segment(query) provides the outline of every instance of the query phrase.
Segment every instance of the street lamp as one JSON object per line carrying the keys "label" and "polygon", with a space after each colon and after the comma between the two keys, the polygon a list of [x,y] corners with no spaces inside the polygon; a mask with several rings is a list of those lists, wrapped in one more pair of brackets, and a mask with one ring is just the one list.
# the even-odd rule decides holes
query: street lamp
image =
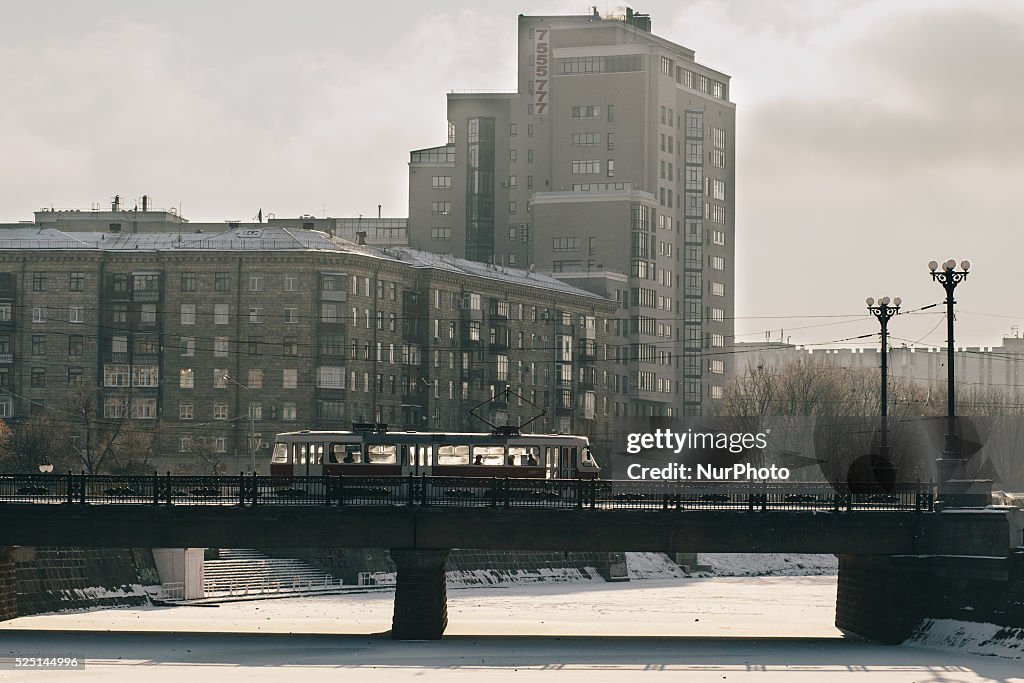
{"label": "street lamp", "polygon": [[[250,428],[249,441],[249,448],[252,466],[252,472],[256,473],[255,438],[255,411],[251,399],[249,405]],[[234,380],[227,372],[221,376],[223,381],[230,382],[244,389],[248,392],[252,390],[247,386]]]}
{"label": "street lamp", "polygon": [[941,264],[932,260],[928,265],[933,279],[941,284],[946,292],[947,342],[947,429],[942,457],[938,462],[938,472],[940,485],[954,478],[963,478],[965,473],[961,471],[965,464],[955,428],[954,359],[954,291],[957,285],[967,278],[970,262],[965,260],[960,263],[961,271],[956,270],[957,263],[953,258]]}
{"label": "street lamp", "polygon": [[876,303],[874,299],[869,297],[866,301],[867,309],[880,321],[881,331],[881,439],[879,451],[880,460],[886,460],[888,455],[887,430],[888,404],[887,399],[887,368],[888,334],[887,328],[888,322],[892,317],[899,314],[899,308],[902,302],[900,297],[896,297],[892,300],[888,297],[882,297]]}

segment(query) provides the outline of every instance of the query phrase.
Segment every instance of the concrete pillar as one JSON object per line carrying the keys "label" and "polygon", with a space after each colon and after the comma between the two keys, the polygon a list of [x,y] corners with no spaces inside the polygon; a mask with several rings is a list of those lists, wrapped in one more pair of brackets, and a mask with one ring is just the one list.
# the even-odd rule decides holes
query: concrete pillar
{"label": "concrete pillar", "polygon": [[17,616],[16,573],[13,547],[0,547],[0,621],[12,619]]}
{"label": "concrete pillar", "polygon": [[402,548],[389,551],[397,569],[394,613],[391,637],[397,640],[431,640],[441,638],[447,625],[447,614],[445,572],[445,564],[450,551],[446,549],[412,549]]}
{"label": "concrete pillar", "polygon": [[835,626],[846,633],[889,644],[899,644],[910,636],[914,628],[926,615],[926,602],[932,577],[918,565],[900,561],[900,558],[878,555],[840,555]]}

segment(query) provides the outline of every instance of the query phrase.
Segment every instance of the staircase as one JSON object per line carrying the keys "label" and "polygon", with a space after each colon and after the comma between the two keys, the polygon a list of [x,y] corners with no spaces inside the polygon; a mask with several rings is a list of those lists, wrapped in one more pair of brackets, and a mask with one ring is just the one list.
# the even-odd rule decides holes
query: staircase
{"label": "staircase", "polygon": [[342,582],[298,559],[271,558],[253,549],[220,549],[220,560],[204,560],[204,590],[207,597],[228,596],[257,596],[263,594],[302,593],[314,593],[339,588]]}

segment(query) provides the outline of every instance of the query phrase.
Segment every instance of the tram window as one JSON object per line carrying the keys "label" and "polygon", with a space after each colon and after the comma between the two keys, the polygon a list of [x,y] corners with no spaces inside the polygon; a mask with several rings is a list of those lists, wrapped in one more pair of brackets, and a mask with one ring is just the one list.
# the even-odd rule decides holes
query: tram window
{"label": "tram window", "polygon": [[368,446],[367,450],[369,462],[375,464],[393,464],[397,463],[397,447],[394,445],[386,445],[378,444]]}
{"label": "tram window", "polygon": [[583,450],[583,458],[582,456],[583,462],[591,465],[594,463],[593,454],[590,447],[586,446]]}
{"label": "tram window", "polygon": [[540,464],[540,448],[537,446],[510,446],[508,449],[508,457],[507,464],[518,466],[535,466]]}
{"label": "tram window", "polygon": [[307,461],[307,444],[302,444],[298,449],[297,453],[296,464],[305,465]]}
{"label": "tram window", "polygon": [[473,462],[474,465],[500,465],[504,464],[504,447],[499,445],[472,446]]}
{"label": "tram window", "polygon": [[336,455],[344,454],[341,460],[341,462],[345,464],[362,463],[363,459],[360,445],[354,444],[347,444],[345,445],[339,445],[335,446],[335,451]]}
{"label": "tram window", "polygon": [[327,452],[327,464],[336,464],[339,462],[338,455],[339,451],[339,447],[337,444],[333,444],[328,447]]}
{"label": "tram window", "polygon": [[283,443],[277,443],[275,445],[272,457],[272,463],[278,464],[283,463],[287,463],[288,459],[287,449],[287,445]]}
{"label": "tram window", "polygon": [[468,465],[470,461],[469,445],[444,445],[438,447],[436,465]]}
{"label": "tram window", "polygon": [[549,447],[545,447],[546,461],[549,465],[551,467],[556,470],[559,468],[559,449],[548,446]]}
{"label": "tram window", "polygon": [[309,460],[310,464],[323,464],[323,454],[324,448],[323,444],[310,444],[310,455]]}

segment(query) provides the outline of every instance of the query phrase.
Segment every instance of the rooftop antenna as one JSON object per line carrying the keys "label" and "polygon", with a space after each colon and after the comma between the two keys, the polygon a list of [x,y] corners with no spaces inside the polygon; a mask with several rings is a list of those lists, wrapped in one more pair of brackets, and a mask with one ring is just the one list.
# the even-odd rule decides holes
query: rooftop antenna
{"label": "rooftop antenna", "polygon": [[382,215],[382,205],[380,204],[378,204],[378,219],[381,219]]}

